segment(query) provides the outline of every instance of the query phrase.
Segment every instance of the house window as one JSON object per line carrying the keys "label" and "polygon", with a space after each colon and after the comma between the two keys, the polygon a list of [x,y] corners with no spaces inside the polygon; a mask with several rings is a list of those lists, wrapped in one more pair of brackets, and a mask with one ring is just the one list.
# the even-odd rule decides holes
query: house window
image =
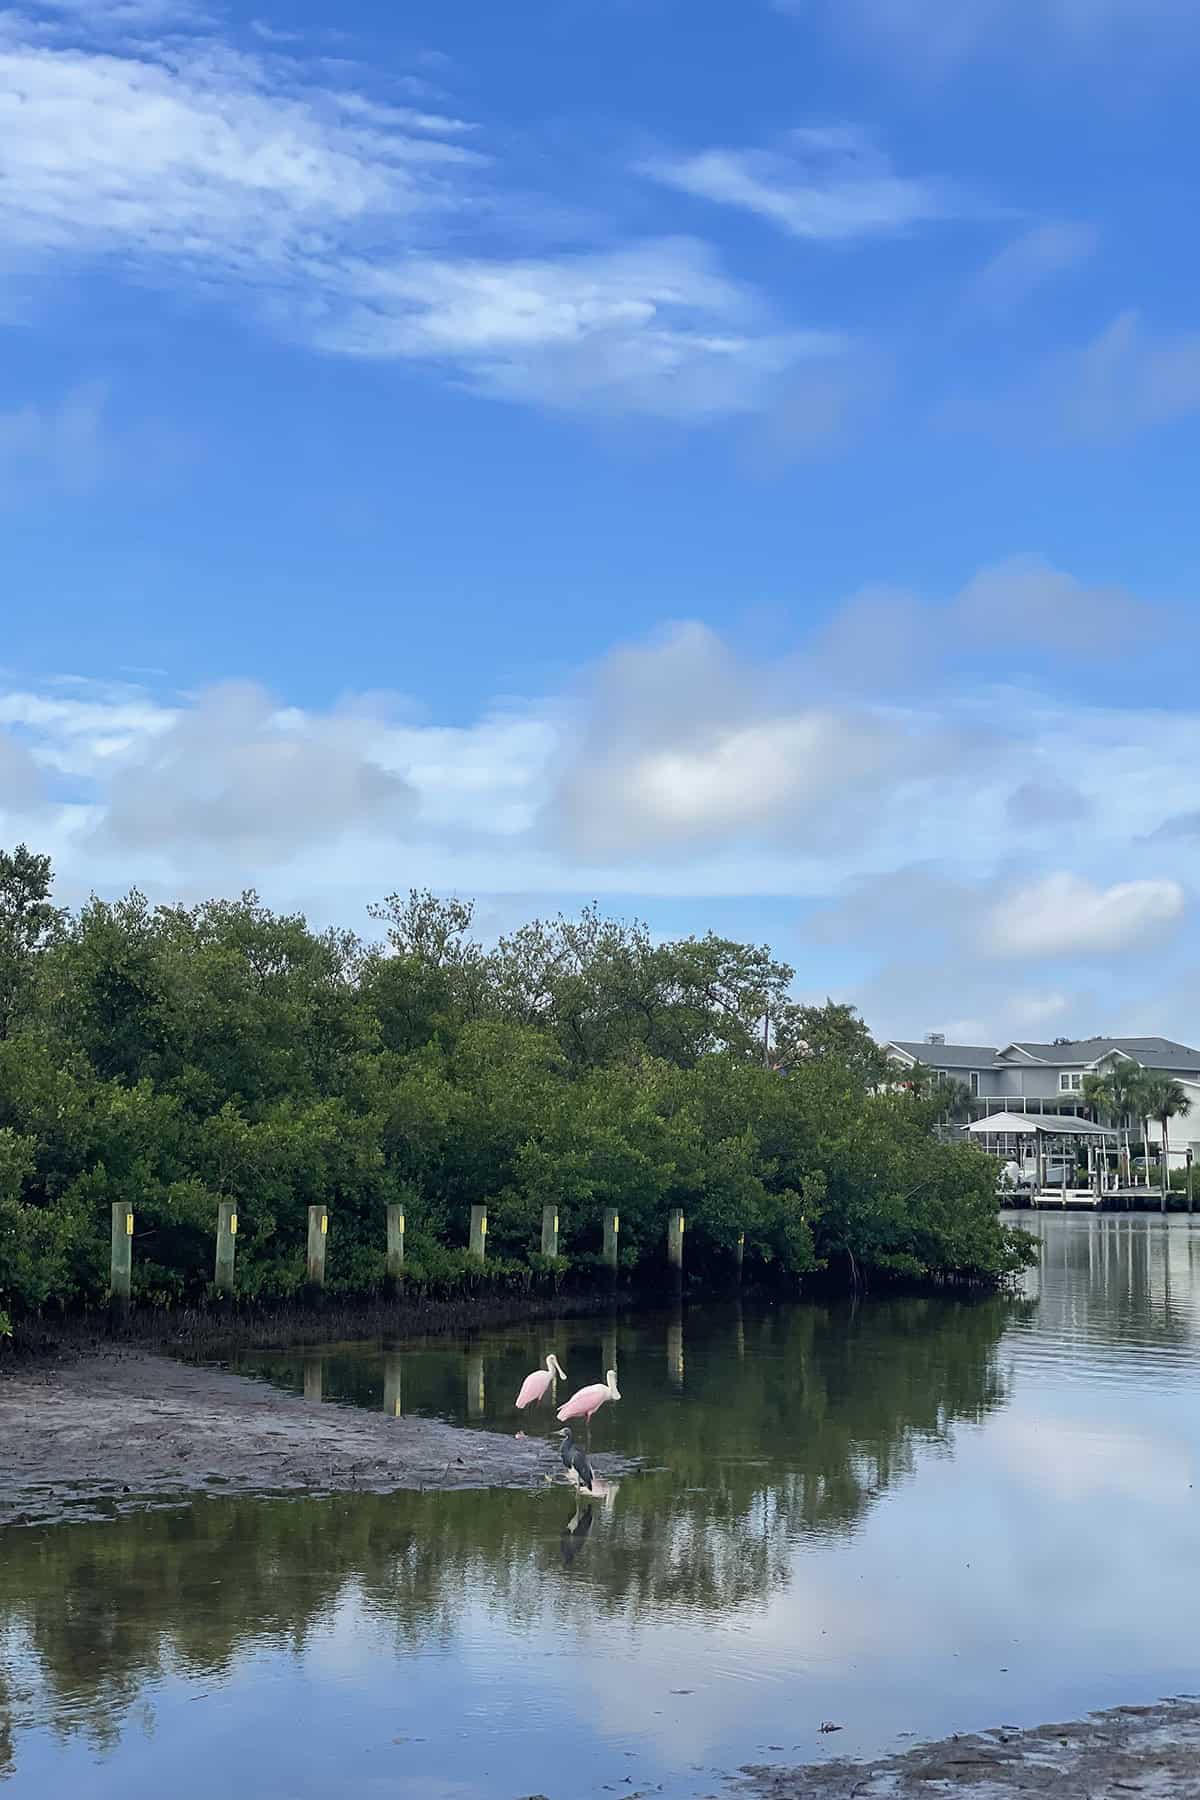
{"label": "house window", "polygon": [[1083,1083],[1083,1072],[1061,1072],[1059,1079],[1060,1092],[1078,1093],[1082,1091]]}
{"label": "house window", "polygon": [[978,1097],[980,1090],[980,1078],[978,1072],[971,1072],[969,1076],[969,1084],[972,1097]]}

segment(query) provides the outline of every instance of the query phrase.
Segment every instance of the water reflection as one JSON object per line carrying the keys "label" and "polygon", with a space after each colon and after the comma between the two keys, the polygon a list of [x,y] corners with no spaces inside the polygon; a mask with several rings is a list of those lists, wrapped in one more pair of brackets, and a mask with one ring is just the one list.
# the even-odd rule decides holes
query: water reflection
{"label": "water reflection", "polygon": [[582,1498],[577,1501],[574,1513],[565,1526],[561,1538],[561,1553],[564,1566],[569,1568],[585,1545],[593,1524],[593,1506],[590,1500]]}
{"label": "water reflection", "polygon": [[[538,1790],[555,1795],[558,1758],[578,1751],[602,1786],[664,1782],[664,1796],[713,1792],[709,1765],[733,1768],[836,1717],[847,1725],[837,1748],[867,1753],[907,1728],[930,1734],[1013,1719],[1040,1720],[1185,1686],[1196,1643],[1186,1575],[1200,1560],[1200,1382],[1199,1230],[1135,1218],[1036,1219],[1045,1257],[1023,1300],[898,1300],[847,1307],[713,1308],[433,1342],[263,1359],[259,1373],[313,1399],[414,1413],[548,1436],[555,1424],[549,1405],[518,1421],[511,1404],[524,1375],[556,1348],[577,1387],[617,1366],[625,1400],[597,1414],[592,1447],[644,1458],[643,1472],[585,1495],[550,1485],[535,1493],[440,1493],[261,1503],[215,1499],[114,1524],[6,1533],[0,1560],[0,1761],[29,1794],[196,1798],[218,1781],[248,1783],[259,1800],[380,1792],[493,1800]],[[296,1735],[292,1721],[320,1703],[320,1743]],[[207,1738],[199,1725],[210,1702],[220,1707],[220,1733]]]}

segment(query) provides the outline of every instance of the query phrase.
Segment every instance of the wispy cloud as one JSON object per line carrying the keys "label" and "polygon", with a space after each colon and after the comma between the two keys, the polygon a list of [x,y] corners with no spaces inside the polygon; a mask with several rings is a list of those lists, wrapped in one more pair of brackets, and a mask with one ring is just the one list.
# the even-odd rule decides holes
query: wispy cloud
{"label": "wispy cloud", "polygon": [[546,406],[639,412],[686,419],[756,410],[770,398],[770,383],[801,358],[837,356],[842,343],[835,333],[774,331],[766,324],[751,293],[720,274],[710,253],[693,240],[666,240],[601,254],[507,262],[416,258],[401,266],[355,265],[348,284],[355,297],[340,316],[318,330],[319,340],[334,349],[370,356],[416,357],[449,363],[463,370],[476,387],[501,397],[536,399]]}
{"label": "wispy cloud", "polygon": [[0,414],[0,504],[9,494],[25,492],[29,486],[44,482],[76,492],[92,485],[102,472],[107,452],[104,427],[107,391],[103,382],[86,383],[70,391],[59,404],[47,407],[26,405]]}
{"label": "wispy cloud", "polygon": [[855,127],[796,130],[779,149],[711,148],[689,156],[656,158],[643,165],[644,172],[663,183],[710,202],[747,210],[796,237],[833,242],[897,233],[954,212],[956,203],[945,183],[899,176],[867,135]]}
{"label": "wispy cloud", "polygon": [[1091,59],[1120,47],[1144,57],[1159,56],[1182,41],[1196,42],[1196,10],[1191,0],[1003,0],[958,0],[954,5],[942,0],[768,0],[775,10],[804,19],[819,13],[832,20],[856,47],[888,58],[902,52],[911,64],[940,75],[981,53],[998,50],[1030,62],[1030,44],[1047,47],[1064,58]]}
{"label": "wispy cloud", "polygon": [[1200,331],[1157,336],[1148,332],[1135,311],[1121,314],[1067,365],[1063,410],[1067,430],[1084,437],[1115,440],[1200,412]]}
{"label": "wispy cloud", "polygon": [[1032,227],[1007,245],[980,270],[968,287],[968,300],[977,310],[998,317],[1021,303],[1047,282],[1080,266],[1094,254],[1100,238],[1096,227],[1085,223],[1051,222]]}
{"label": "wispy cloud", "polygon": [[[780,325],[748,289],[722,275],[707,248],[690,240],[609,243],[589,253],[562,251],[523,257],[471,254],[464,224],[486,216],[492,241],[504,231],[498,177],[471,119],[394,104],[351,80],[351,68],[231,50],[211,33],[122,41],[120,32],[154,25],[161,11],[148,0],[101,8],[40,6],[36,21],[9,13],[0,36],[0,226],[10,252],[35,270],[75,269],[91,261],[138,283],[181,285],[244,309],[248,298],[261,323],[330,352],[430,361],[478,390],[524,403],[703,421],[767,406],[776,378],[803,359],[839,351],[838,334]],[[89,35],[102,21],[110,41],[98,49]]]}

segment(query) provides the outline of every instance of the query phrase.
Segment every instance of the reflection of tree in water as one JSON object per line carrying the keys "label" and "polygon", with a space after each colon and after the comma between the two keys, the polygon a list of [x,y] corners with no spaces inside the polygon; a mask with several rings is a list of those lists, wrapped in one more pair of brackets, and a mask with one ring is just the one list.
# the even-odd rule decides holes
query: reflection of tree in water
{"label": "reflection of tree in water", "polygon": [[[661,1336],[621,1347],[634,1404],[623,1402],[619,1448],[645,1458],[650,1471],[626,1482],[610,1511],[598,1503],[594,1529],[565,1569],[561,1537],[577,1500],[564,1491],[346,1496],[308,1502],[213,1501],[102,1525],[7,1533],[0,1569],[0,1629],[24,1646],[44,1691],[27,1702],[0,1688],[0,1771],[5,1703],[18,1720],[63,1714],[103,1743],[147,1682],[174,1671],[219,1678],[252,1643],[301,1651],[344,1600],[403,1648],[452,1643],[465,1606],[485,1607],[504,1629],[524,1632],[551,1621],[584,1639],[597,1611],[638,1622],[674,1610],[699,1626],[762,1602],[789,1581],[790,1551],[800,1538],[852,1532],[875,1496],[912,1470],[916,1442],[946,1443],[954,1422],[978,1420],[1005,1399],[995,1353],[1009,1304],[898,1300],[851,1309],[798,1305],[747,1318],[739,1333],[689,1314],[686,1400],[637,1376],[639,1359],[662,1355]],[[519,1344],[510,1351],[515,1371],[527,1356]]]}

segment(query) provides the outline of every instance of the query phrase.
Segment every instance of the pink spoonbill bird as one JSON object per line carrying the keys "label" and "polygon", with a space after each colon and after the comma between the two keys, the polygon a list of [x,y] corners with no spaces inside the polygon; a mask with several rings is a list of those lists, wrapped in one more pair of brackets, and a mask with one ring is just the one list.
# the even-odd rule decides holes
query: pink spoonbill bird
{"label": "pink spoonbill bird", "polygon": [[565,1374],[554,1353],[550,1353],[546,1359],[545,1367],[529,1374],[523,1382],[515,1403],[517,1410],[523,1410],[530,1405],[542,1400],[556,1377],[565,1380]]}
{"label": "pink spoonbill bird", "polygon": [[615,1371],[610,1369],[607,1373],[605,1382],[584,1387],[579,1390],[562,1406],[558,1408],[556,1416],[560,1422],[581,1418],[586,1422],[589,1438],[591,1417],[602,1405],[611,1400],[620,1400],[621,1396],[617,1384]]}

